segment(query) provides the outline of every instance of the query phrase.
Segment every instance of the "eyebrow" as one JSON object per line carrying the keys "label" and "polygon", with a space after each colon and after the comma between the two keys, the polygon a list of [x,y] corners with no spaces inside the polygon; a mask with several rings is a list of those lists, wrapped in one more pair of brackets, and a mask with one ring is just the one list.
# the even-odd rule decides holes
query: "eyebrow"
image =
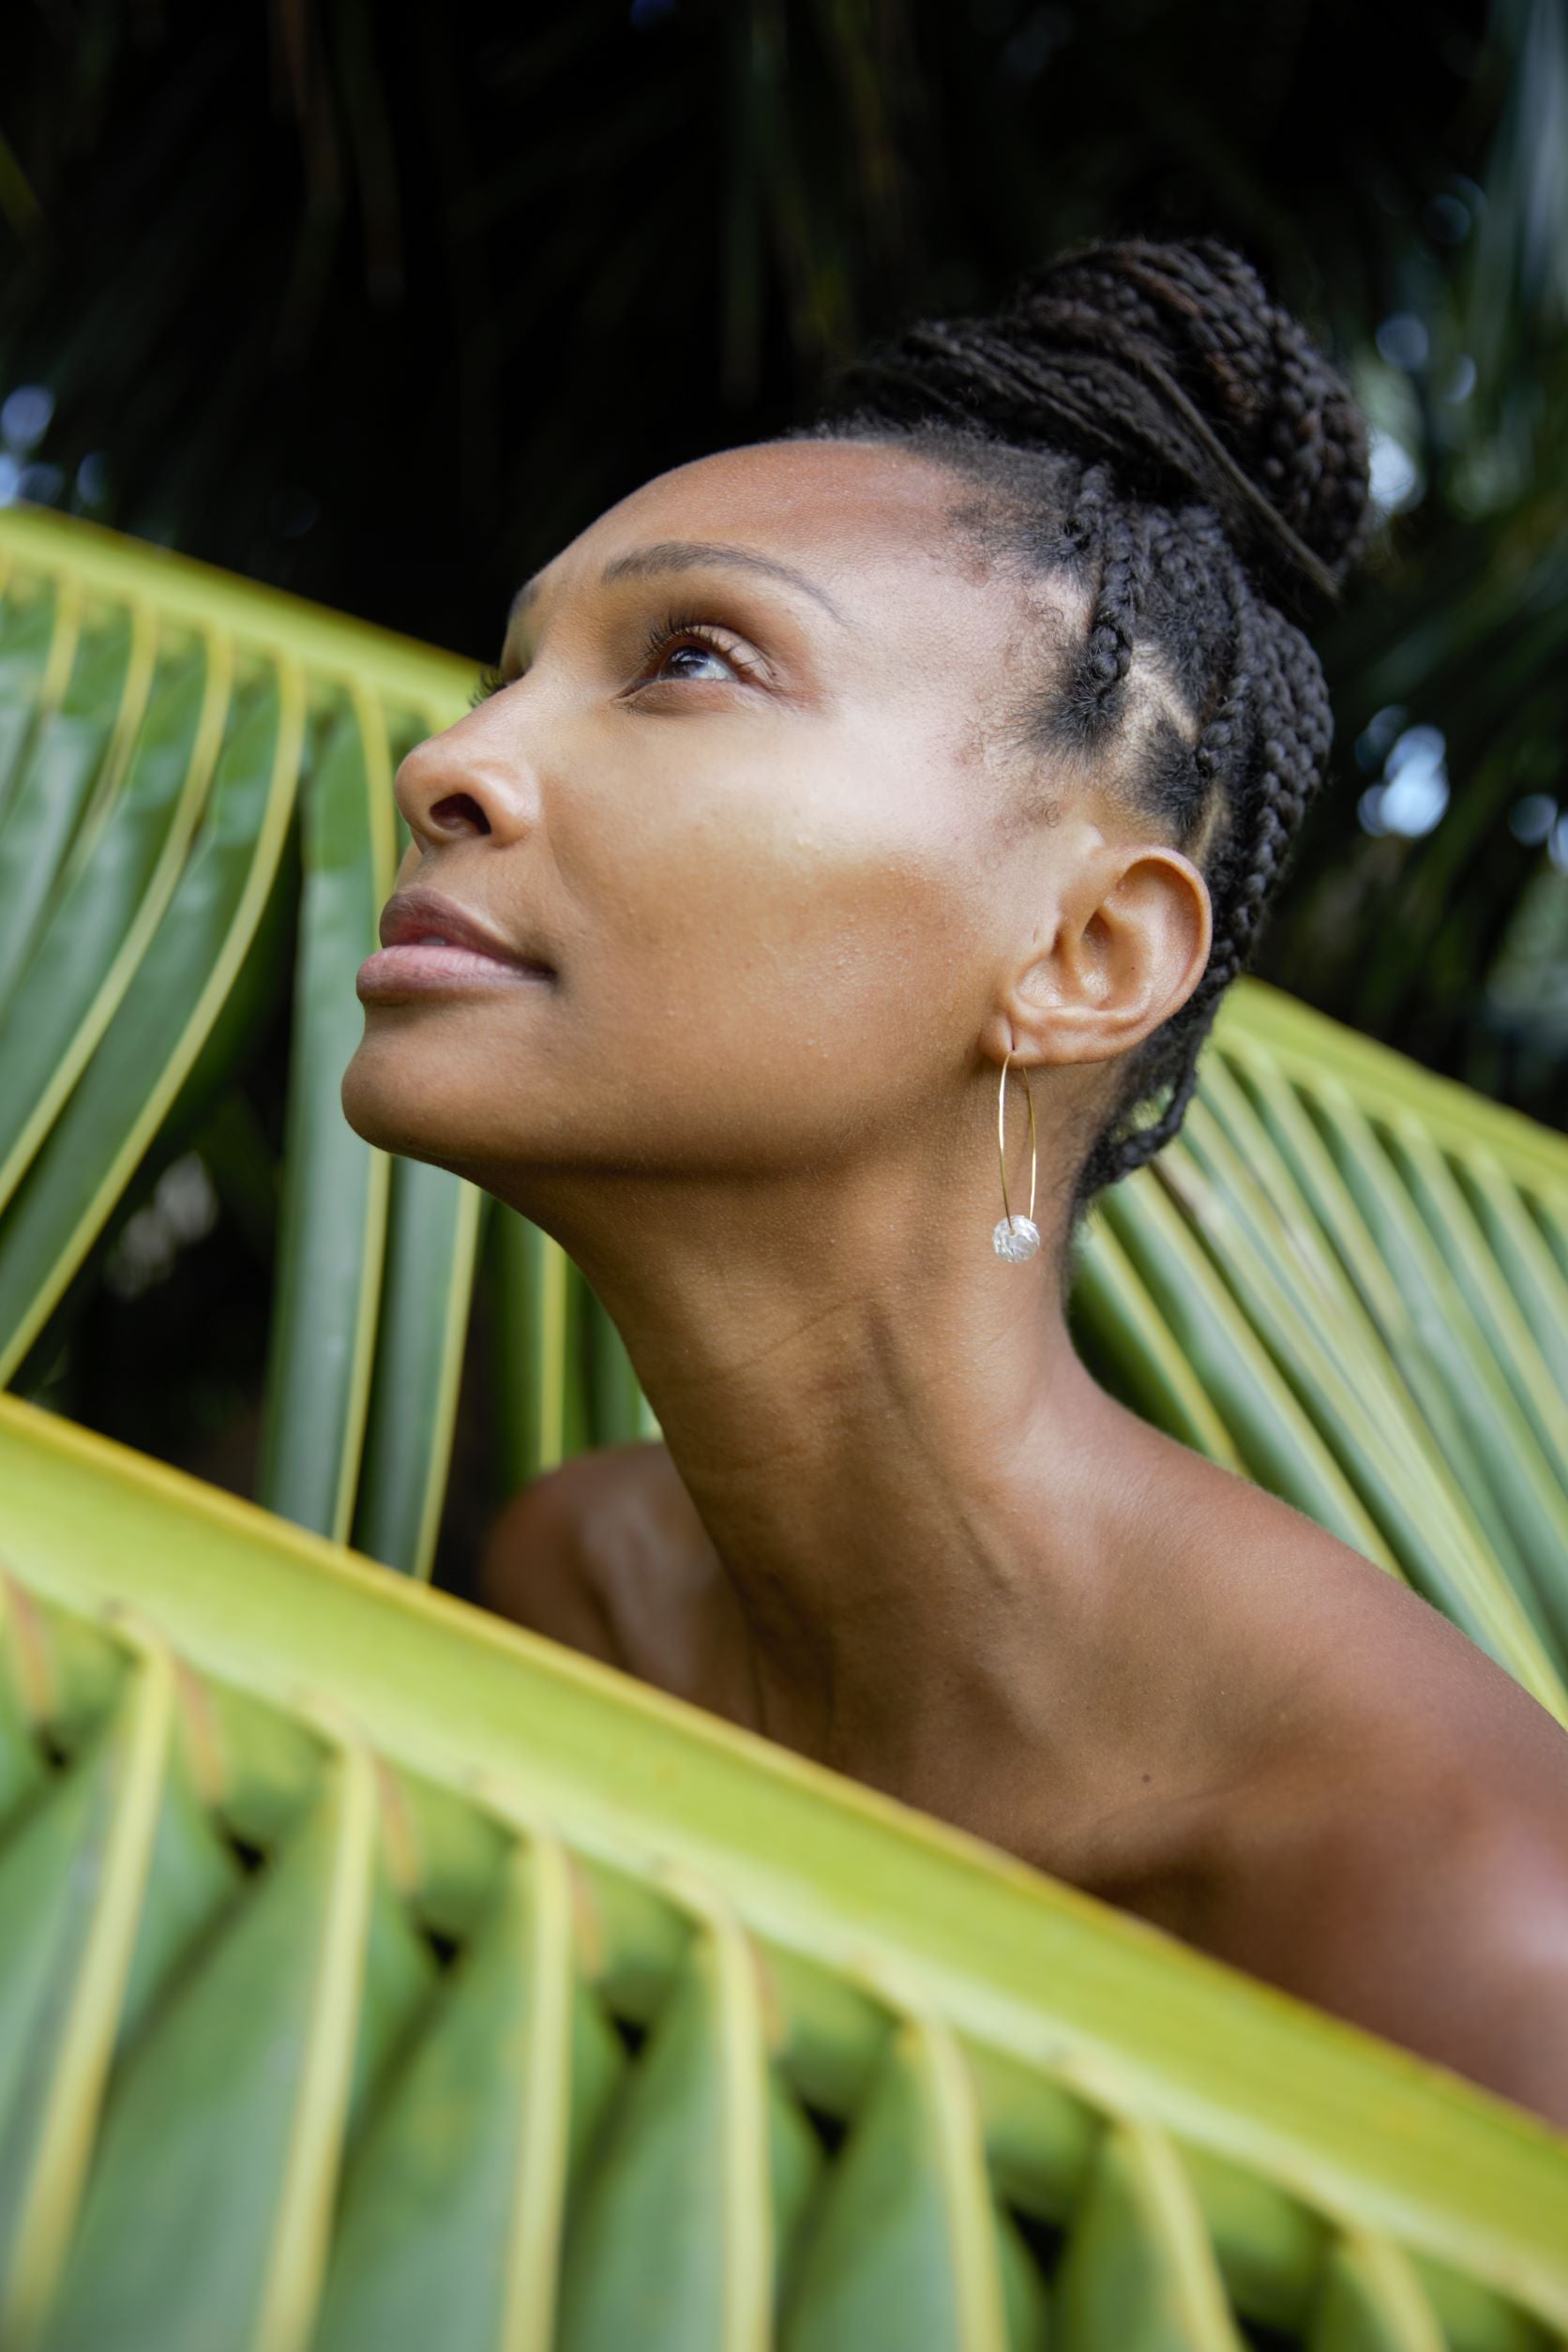
{"label": "eyebrow", "polygon": [[[823,588],[794,567],[752,550],[728,543],[671,540],[654,543],[612,559],[600,573],[599,584],[606,588],[624,579],[649,577],[717,565],[748,569],[790,585],[811,597],[843,626],[850,626],[844,613]],[[542,575],[535,575],[517,593],[508,614],[508,630],[526,611],[539,592]]]}

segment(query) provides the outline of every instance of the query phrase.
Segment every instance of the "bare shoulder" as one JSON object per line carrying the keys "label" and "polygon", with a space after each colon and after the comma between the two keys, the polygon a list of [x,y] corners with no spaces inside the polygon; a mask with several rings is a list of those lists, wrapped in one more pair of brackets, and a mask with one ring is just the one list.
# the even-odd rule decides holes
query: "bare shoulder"
{"label": "bare shoulder", "polygon": [[[1505,1675],[1499,1687],[1445,1640],[1434,1646],[1432,1680],[1413,1696],[1383,1703],[1352,1685],[1340,1706],[1218,1826],[1185,1932],[1217,1956],[1447,2066],[1568,2129],[1568,1735]],[[1426,1647],[1418,1636],[1388,1650],[1406,1668]]]}
{"label": "bare shoulder", "polygon": [[1237,1521],[1264,1541],[1243,1555],[1254,1601],[1238,1614],[1255,1658],[1254,1686],[1276,1711],[1278,1736],[1259,1751],[1257,1772],[1224,1781],[1192,1815],[1185,1867],[1162,1923],[1228,1961],[1459,2071],[1568,2128],[1568,1730],[1472,1640],[1409,1588],[1265,1496]]}
{"label": "bare shoulder", "polygon": [[1568,1730],[1479,1646],[1410,1587],[1265,1490],[1149,1431],[1154,1506],[1130,1554],[1113,1651],[1137,1662],[1132,1717],[1169,1726],[1162,1791],[1125,1789],[1068,1855],[1113,1900],[1123,1901],[1198,1938],[1222,1891],[1249,1893],[1320,1835],[1327,1850],[1384,1822],[1411,1849],[1425,1836],[1446,1848],[1458,1812],[1533,1816],[1545,1833],[1568,1837]]}
{"label": "bare shoulder", "polygon": [[605,1448],[575,1457],[517,1493],[492,1523],[480,1556],[477,1583],[480,1601],[500,1614],[683,1697],[745,1720],[744,1637],[728,1578],[665,1447],[650,1441]]}
{"label": "bare shoulder", "polygon": [[1279,1676],[1283,1733],[1258,1785],[1272,1821],[1352,1832],[1368,1854],[1395,1845],[1425,1867],[1473,1855],[1481,1846],[1539,1838],[1556,1849],[1568,1885],[1568,1731],[1528,1690],[1439,1610],[1396,1578],[1327,1538],[1298,1562],[1303,1590],[1287,1604],[1276,1595],[1264,1620],[1286,1645],[1258,1680],[1265,1692]]}
{"label": "bare shoulder", "polygon": [[1445,1756],[1470,1784],[1491,1783],[1557,1806],[1568,1805],[1568,1730],[1476,1642],[1411,1588],[1278,1498],[1162,1439],[1161,1444],[1183,1455],[1188,1491],[1168,1514],[1183,1527],[1180,1548],[1166,1545],[1184,1589],[1191,1629],[1230,1691],[1251,1693],[1255,1707],[1235,1711],[1247,1741],[1271,1749],[1286,1771],[1301,1770],[1304,1758],[1326,1776],[1335,1756],[1362,1760],[1374,1752],[1391,1768],[1404,1752],[1425,1772]]}
{"label": "bare shoulder", "polygon": [[614,1664],[622,1664],[606,1605],[594,1575],[594,1530],[622,1487],[624,1477],[596,1455],[586,1455],[544,1473],[512,1495],[489,1526],[477,1565],[477,1596],[484,1606],[524,1627]]}

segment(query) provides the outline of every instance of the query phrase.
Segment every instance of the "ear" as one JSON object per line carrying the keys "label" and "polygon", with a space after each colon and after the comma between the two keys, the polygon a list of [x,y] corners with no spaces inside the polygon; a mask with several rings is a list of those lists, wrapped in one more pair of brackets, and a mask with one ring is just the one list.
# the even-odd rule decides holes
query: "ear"
{"label": "ear", "polygon": [[1049,937],[1013,975],[997,1008],[998,1062],[1009,1048],[1021,1063],[1047,1065],[1110,1061],[1127,1053],[1177,1011],[1196,988],[1208,962],[1214,923],[1207,885],[1194,863],[1173,849],[1155,844],[1105,845],[1078,867],[1063,886]]}

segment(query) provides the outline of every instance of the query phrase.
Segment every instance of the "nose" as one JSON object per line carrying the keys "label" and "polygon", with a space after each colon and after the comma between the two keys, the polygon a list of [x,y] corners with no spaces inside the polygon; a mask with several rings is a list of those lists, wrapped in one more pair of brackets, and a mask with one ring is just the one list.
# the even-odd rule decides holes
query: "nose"
{"label": "nose", "polygon": [[520,838],[531,829],[536,806],[533,779],[514,746],[504,750],[483,706],[414,747],[400,763],[394,785],[396,803],[416,843],[423,851],[467,837],[490,836],[503,842]]}

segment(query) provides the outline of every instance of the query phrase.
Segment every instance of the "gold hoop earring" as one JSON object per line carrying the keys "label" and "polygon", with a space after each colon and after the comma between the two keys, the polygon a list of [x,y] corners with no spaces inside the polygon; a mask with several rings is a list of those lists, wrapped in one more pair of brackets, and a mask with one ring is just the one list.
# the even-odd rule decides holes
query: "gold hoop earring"
{"label": "gold hoop earring", "polygon": [[1028,1105],[1031,1154],[1031,1175],[1029,1214],[1016,1218],[1010,1210],[1005,1166],[1005,1111],[1007,1077],[1013,1054],[1009,1051],[1003,1062],[999,1091],[998,1126],[999,1158],[1004,1214],[993,1229],[993,1247],[997,1256],[1008,1262],[1024,1262],[1040,1251],[1042,1239],[1033,1219],[1037,1175],[1037,1139],[1032,1089],[1027,1071],[1023,1074]]}

